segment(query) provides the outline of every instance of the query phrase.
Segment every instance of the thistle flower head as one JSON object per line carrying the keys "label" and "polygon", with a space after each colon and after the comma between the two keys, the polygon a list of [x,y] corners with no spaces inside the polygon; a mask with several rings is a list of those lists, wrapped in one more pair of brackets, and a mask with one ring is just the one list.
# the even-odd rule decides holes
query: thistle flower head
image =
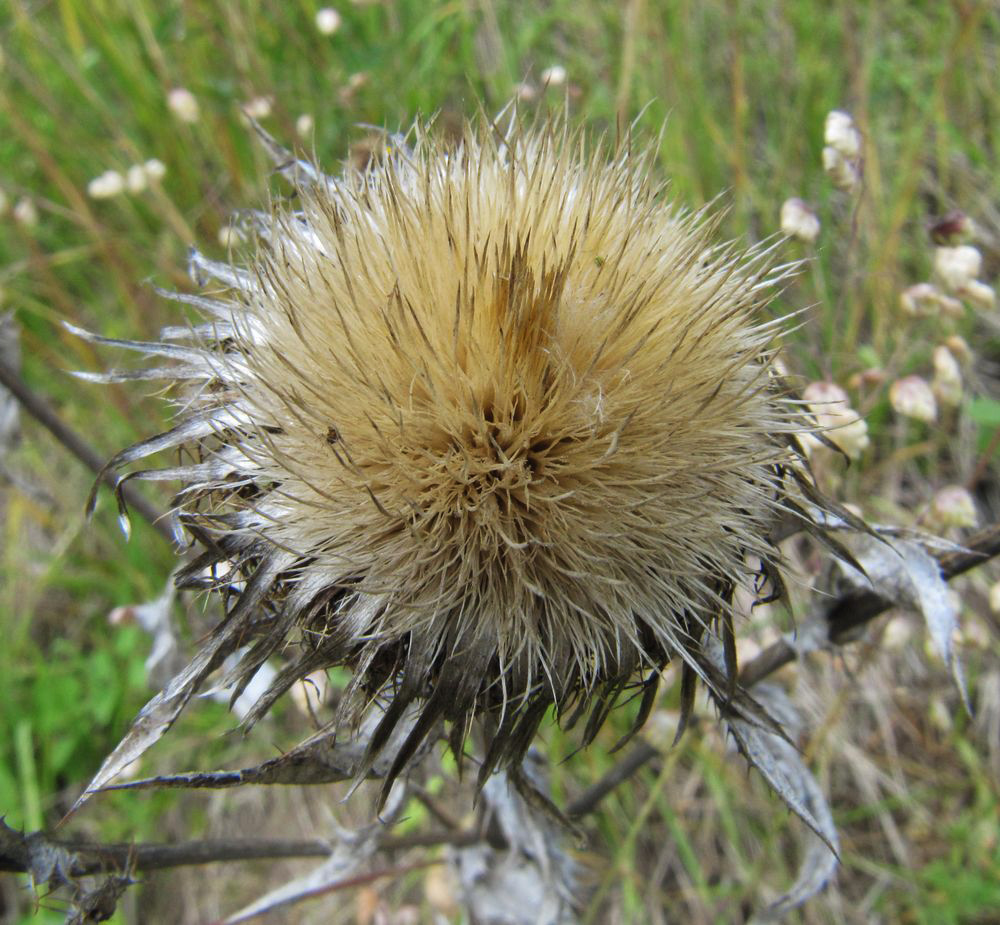
{"label": "thistle flower head", "polygon": [[133,475],[181,480],[180,519],[211,545],[185,574],[193,583],[211,567],[210,586],[237,596],[224,625],[234,640],[256,639],[233,678],[238,692],[265,659],[283,649],[291,661],[249,718],[253,720],[298,679],[328,665],[353,667],[352,695],[384,698],[388,710],[370,746],[374,757],[408,706],[419,704],[419,717],[388,776],[396,775],[442,720],[450,723],[456,752],[473,722],[482,718],[488,745],[482,772],[520,758],[549,707],[563,720],[589,710],[585,739],[592,738],[618,695],[631,683],[645,684],[647,713],[659,670],[672,658],[682,659],[686,704],[698,675],[718,689],[727,683],[700,653],[705,634],[721,635],[733,673],[731,593],[776,563],[768,533],[800,473],[791,435],[805,425],[777,388],[769,364],[776,327],[757,314],[776,278],[766,249],[744,253],[713,243],[711,218],[674,211],[648,176],[649,156],[627,149],[592,151],[559,120],[526,127],[515,117],[507,128],[469,126],[457,147],[444,148],[420,125],[365,168],[331,178],[265,141],[298,191],[295,205],[257,214],[257,246],[240,267],[191,256],[196,277],[217,284],[212,295],[172,295],[202,310],[205,323],[163,331],[163,343],[139,347],[175,359],[175,365],[128,375],[181,382],[177,427],[119,454],[115,467],[176,446],[186,460],[178,467]]}

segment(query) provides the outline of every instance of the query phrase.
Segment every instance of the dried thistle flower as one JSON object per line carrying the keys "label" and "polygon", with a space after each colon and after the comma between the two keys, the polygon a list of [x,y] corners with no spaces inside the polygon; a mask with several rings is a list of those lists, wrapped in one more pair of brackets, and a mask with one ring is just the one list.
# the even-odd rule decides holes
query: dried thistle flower
{"label": "dried thistle flower", "polygon": [[[797,456],[795,436],[810,427],[795,402],[787,401],[770,364],[779,322],[758,319],[769,290],[795,267],[771,268],[771,247],[740,252],[712,242],[713,219],[672,209],[649,177],[650,153],[587,151],[583,139],[558,119],[526,127],[515,117],[506,128],[468,126],[457,148],[444,148],[422,124],[363,169],[332,178],[293,157],[256,128],[297,192],[296,206],[256,214],[259,239],[245,267],[214,262],[194,251],[190,264],[197,279],[217,284],[212,295],[164,294],[202,311],[204,324],[164,329],[161,344],[103,341],[173,359],[173,365],[90,379],[165,379],[179,384],[177,426],[118,454],[108,467],[121,468],[162,450],[180,449],[180,464],[125,476],[181,482],[178,516],[208,547],[181,575],[182,584],[212,586],[231,602],[213,654],[198,663],[201,679],[238,645],[254,642],[230,678],[236,698],[265,659],[282,650],[291,660],[248,717],[250,724],[299,679],[327,666],[348,665],[355,671],[344,705],[382,698],[387,711],[368,748],[372,761],[408,707],[420,704],[419,717],[387,776],[390,781],[445,720],[457,755],[474,721],[487,737],[480,781],[496,767],[520,761],[549,708],[566,724],[589,710],[584,741],[592,739],[623,689],[643,687],[639,725],[650,711],[660,671],[673,658],[682,661],[682,714],[687,715],[699,676],[721,697],[735,690],[734,588],[769,578],[780,585],[771,529],[786,512],[808,510],[815,499]],[[710,634],[724,642],[725,673],[701,649]]]}

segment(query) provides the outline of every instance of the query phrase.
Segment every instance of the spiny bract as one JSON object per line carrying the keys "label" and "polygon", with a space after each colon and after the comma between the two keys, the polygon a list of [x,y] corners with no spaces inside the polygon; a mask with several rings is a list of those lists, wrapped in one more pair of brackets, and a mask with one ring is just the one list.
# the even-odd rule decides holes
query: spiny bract
{"label": "spiny bract", "polygon": [[256,245],[243,268],[192,255],[196,276],[222,285],[209,295],[170,295],[202,311],[204,323],[166,329],[159,344],[124,344],[176,361],[165,368],[104,376],[181,382],[177,428],[123,451],[108,466],[122,466],[166,448],[182,448],[179,467],[131,474],[184,482],[177,502],[181,520],[208,548],[182,576],[227,592],[231,610],[217,633],[227,635],[203,673],[227,652],[253,641],[231,679],[240,690],[264,659],[283,649],[290,661],[249,718],[255,721],[290,684],[318,668],[344,664],[353,668],[352,700],[380,697],[387,712],[369,747],[371,761],[411,705],[419,714],[389,774],[390,781],[445,719],[456,753],[477,718],[487,739],[482,774],[520,760],[549,707],[566,723],[588,710],[584,739],[592,738],[620,693],[632,683],[644,683],[648,710],[659,671],[674,656],[683,659],[686,705],[697,675],[724,689],[701,649],[706,632],[723,638],[730,683],[735,666],[730,606],[734,589],[771,570],[777,556],[769,538],[798,469],[792,435],[807,426],[777,388],[769,366],[775,323],[761,323],[758,310],[787,268],[773,269],[766,249],[743,253],[712,243],[713,220],[673,210],[650,179],[651,153],[588,144],[559,117],[526,126],[515,116],[502,129],[485,118],[468,126],[459,144],[445,147],[421,124],[365,168],[330,178],[264,139],[298,193],[294,204],[255,214]]}

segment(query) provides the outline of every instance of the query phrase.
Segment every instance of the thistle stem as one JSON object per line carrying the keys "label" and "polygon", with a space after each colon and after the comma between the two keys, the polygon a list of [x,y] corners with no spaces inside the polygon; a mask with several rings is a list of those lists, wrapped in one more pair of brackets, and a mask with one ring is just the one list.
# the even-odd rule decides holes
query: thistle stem
{"label": "thistle stem", "polygon": [[[43,846],[49,850],[68,852],[71,857],[71,867],[65,873],[75,877],[111,871],[146,871],[223,862],[304,857],[328,857],[334,845],[322,839],[209,839],[170,843],[99,843],[51,838],[43,832],[26,834],[11,828],[0,820],[0,872],[30,872],[32,855]],[[401,836],[387,836],[379,841],[378,850],[385,853],[447,844],[457,846],[473,844],[482,839],[482,833],[473,828],[457,831],[419,833]]]}

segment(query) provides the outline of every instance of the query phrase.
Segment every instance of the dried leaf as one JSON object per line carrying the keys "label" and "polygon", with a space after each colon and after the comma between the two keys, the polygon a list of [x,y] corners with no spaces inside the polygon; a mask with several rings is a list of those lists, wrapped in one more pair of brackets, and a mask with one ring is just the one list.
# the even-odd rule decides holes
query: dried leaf
{"label": "dried leaf", "polygon": [[[106,758],[98,772],[64,818],[63,822],[78,811],[98,791],[103,789],[129,765],[135,761],[163,736],[173,723],[202,682],[221,662],[233,644],[234,632],[224,630],[204,646],[190,663],[167,687],[148,702],[133,722],[128,732],[110,755]],[[229,628],[238,628],[239,624],[233,621]]]}
{"label": "dried leaf", "polygon": [[884,536],[880,539],[859,535],[854,541],[856,557],[863,569],[863,576],[843,562],[840,567],[852,577],[870,585],[876,593],[895,602],[900,606],[920,614],[924,620],[933,645],[951,672],[966,709],[971,714],[962,666],[953,648],[953,635],[958,626],[958,614],[950,596],[938,562],[914,539]]}
{"label": "dried leaf", "polygon": [[64,818],[63,822],[79,810],[94,793],[106,787],[129,765],[138,758],[164,735],[205,680],[238,646],[248,614],[252,614],[275,577],[289,562],[288,554],[277,553],[261,562],[235,607],[228,613],[224,622],[201,648],[189,664],[158,694],[143,707],[122,740],[104,762],[98,772]]}
{"label": "dried leaf", "polygon": [[833,855],[837,854],[838,838],[824,800],[819,808],[813,798],[814,783],[811,773],[805,766],[796,749],[781,737],[740,717],[728,717],[726,721],[740,751],[751,765],[759,771],[774,792],[779,796],[789,809],[799,817],[825,845]]}
{"label": "dried leaf", "polygon": [[[801,721],[796,708],[779,685],[763,682],[754,686],[753,698],[740,690],[732,701],[718,701],[721,713],[740,751],[749,763],[759,771],[771,788],[811,831],[810,840],[796,882],[789,891],[762,913],[760,921],[773,920],[806,901],[823,887],[834,871],[838,861],[839,841],[835,825],[824,795],[791,739],[801,731]],[[725,662],[721,644],[709,639],[703,646],[707,670],[723,671]]]}
{"label": "dried leaf", "polygon": [[[481,796],[509,845],[503,852],[483,843],[451,851],[449,857],[459,881],[462,897],[474,921],[483,925],[572,925],[578,921],[574,908],[581,898],[576,863],[562,846],[566,833],[550,815],[523,797],[506,772],[497,772],[485,782]],[[543,796],[547,789],[539,769],[537,752],[530,752],[521,773]]]}
{"label": "dried leaf", "polygon": [[[825,797],[815,778],[803,762],[797,750],[785,739],[763,730],[755,730],[764,738],[764,746],[772,755],[771,767],[777,770],[777,777],[786,793],[781,792],[768,775],[757,765],[761,772],[787,805],[811,827],[796,880],[789,890],[756,916],[754,921],[761,923],[780,919],[818,893],[830,879],[837,867],[839,843],[836,828]],[[780,685],[761,683],[754,689],[759,702],[792,734],[796,733],[800,724],[796,709]],[[811,825],[802,814],[802,809],[814,820]],[[792,806],[792,800],[799,808]]]}
{"label": "dried leaf", "polygon": [[[171,789],[220,789],[249,785],[310,785],[350,780],[355,778],[365,756],[370,738],[382,715],[382,709],[372,709],[366,717],[357,736],[345,742],[337,742],[334,732],[329,729],[322,730],[283,755],[249,768],[233,771],[196,772],[156,777],[105,786],[106,790]],[[383,751],[370,769],[369,776],[383,777],[394,759],[395,754],[408,735],[416,719],[416,709],[412,708],[397,726]]]}

